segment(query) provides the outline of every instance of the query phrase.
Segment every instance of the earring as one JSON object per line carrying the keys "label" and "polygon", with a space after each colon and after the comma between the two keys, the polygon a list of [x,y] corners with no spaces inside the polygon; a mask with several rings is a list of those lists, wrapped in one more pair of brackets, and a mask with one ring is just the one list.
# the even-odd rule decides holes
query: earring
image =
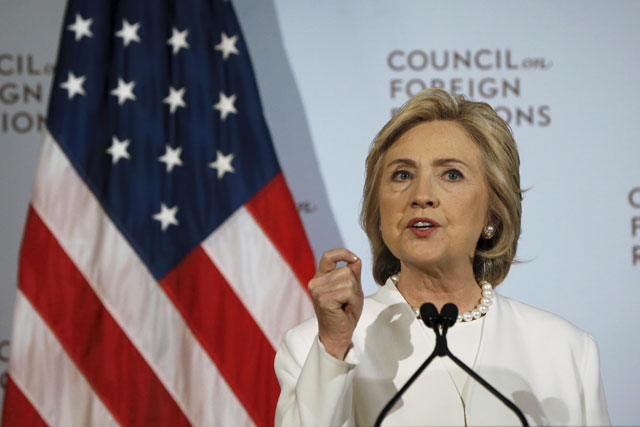
{"label": "earring", "polygon": [[493,236],[495,232],[495,227],[491,225],[488,225],[484,228],[483,233],[483,237],[486,239],[491,239]]}

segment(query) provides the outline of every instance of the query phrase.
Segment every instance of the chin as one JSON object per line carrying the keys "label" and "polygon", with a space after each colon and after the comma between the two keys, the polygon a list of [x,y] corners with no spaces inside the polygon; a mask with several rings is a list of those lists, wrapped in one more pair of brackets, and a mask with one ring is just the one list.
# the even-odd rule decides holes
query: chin
{"label": "chin", "polygon": [[443,247],[432,241],[414,241],[408,242],[401,247],[401,254],[405,259],[422,260],[426,262],[433,261],[445,255],[445,252]]}
{"label": "chin", "polygon": [[413,254],[409,255],[405,253],[401,257],[397,257],[400,259],[402,265],[412,266],[421,270],[428,270],[432,266],[436,265],[442,262],[444,258],[442,254],[432,253],[425,253]]}

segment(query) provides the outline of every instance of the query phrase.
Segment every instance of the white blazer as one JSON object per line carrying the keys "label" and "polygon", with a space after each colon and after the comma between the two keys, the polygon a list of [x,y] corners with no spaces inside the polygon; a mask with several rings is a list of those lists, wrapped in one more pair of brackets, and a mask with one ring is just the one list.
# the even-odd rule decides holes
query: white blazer
{"label": "white blazer", "polygon": [[[275,359],[275,370],[282,389],[276,411],[275,426],[322,426],[373,425],[382,408],[432,352],[435,345],[435,334],[418,320],[393,283],[389,280],[375,294],[366,298],[362,314],[353,336],[353,347],[342,362],[327,353],[317,337],[317,322],[315,318],[309,319],[287,333]],[[610,425],[600,374],[598,349],[593,338],[560,317],[497,294],[485,318],[478,353],[472,368],[522,410],[530,425]],[[474,380],[469,380],[461,396],[452,379],[442,358],[436,358],[407,391],[385,419],[382,425],[521,425],[516,415]]]}

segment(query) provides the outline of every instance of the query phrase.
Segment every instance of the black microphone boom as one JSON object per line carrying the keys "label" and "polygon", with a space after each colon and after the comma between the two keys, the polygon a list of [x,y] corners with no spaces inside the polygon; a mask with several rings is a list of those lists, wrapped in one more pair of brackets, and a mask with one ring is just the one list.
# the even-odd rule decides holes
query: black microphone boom
{"label": "black microphone boom", "polygon": [[488,390],[517,415],[523,426],[528,427],[528,423],[524,415],[518,407],[510,400],[503,395],[465,364],[451,353],[447,346],[446,335],[448,328],[452,327],[457,322],[458,309],[456,305],[452,303],[445,304],[439,314],[433,303],[424,303],[420,309],[420,314],[422,319],[426,326],[434,330],[436,337],[436,345],[432,353],[401,388],[384,407],[377,418],[374,426],[379,427],[388,413],[404,393],[431,362],[437,356],[447,356],[463,370]]}

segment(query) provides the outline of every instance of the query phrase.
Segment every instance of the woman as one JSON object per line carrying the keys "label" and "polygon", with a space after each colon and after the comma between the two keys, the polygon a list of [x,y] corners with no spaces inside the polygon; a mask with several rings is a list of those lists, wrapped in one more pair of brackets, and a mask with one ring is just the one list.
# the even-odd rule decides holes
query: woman
{"label": "woman", "polygon": [[[509,127],[487,104],[472,102],[439,90],[428,90],[415,95],[374,139],[367,161],[361,222],[372,246],[374,279],[382,286],[375,294],[364,299],[360,284],[361,262],[357,256],[344,248],[327,251],[322,257],[317,274],[309,284],[316,316],[288,332],[276,357],[275,366],[281,389],[275,425],[373,425],[381,409],[434,349],[434,334],[417,317],[416,308],[429,301],[439,309],[447,302],[454,302],[462,313],[447,335],[451,351],[524,411],[530,425],[603,425],[609,422],[600,376],[597,346],[590,336],[559,317],[496,294],[492,288],[503,281],[515,256],[521,221],[521,196],[518,152]],[[383,425],[520,425],[514,413],[446,358],[437,358],[390,411]]]}

